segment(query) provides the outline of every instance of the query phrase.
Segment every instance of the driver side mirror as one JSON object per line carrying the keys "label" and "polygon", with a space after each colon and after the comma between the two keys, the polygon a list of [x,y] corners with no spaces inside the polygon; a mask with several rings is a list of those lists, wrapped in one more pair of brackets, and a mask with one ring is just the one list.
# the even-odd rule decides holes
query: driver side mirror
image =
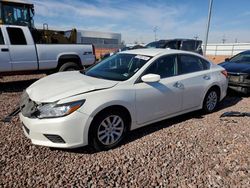
{"label": "driver side mirror", "polygon": [[225,61],[230,61],[230,58],[225,58]]}
{"label": "driver side mirror", "polygon": [[146,83],[150,83],[159,82],[160,80],[160,75],[154,74],[147,74],[143,76],[142,75],[141,80]]}

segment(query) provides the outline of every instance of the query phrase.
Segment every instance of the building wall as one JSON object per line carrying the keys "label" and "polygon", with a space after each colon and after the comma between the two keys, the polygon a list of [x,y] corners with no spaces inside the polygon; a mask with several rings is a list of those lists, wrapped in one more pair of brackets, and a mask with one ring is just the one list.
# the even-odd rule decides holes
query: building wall
{"label": "building wall", "polygon": [[92,31],[78,30],[78,40],[77,38],[78,43],[89,44],[89,43],[94,44],[96,48],[115,48],[117,49],[121,47],[121,34],[119,33],[100,32],[96,31]]}

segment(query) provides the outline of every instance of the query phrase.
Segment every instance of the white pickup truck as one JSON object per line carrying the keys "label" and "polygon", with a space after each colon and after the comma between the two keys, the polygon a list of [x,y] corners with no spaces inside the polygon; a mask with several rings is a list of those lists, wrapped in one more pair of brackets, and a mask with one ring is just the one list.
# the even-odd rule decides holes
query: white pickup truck
{"label": "white pickup truck", "polygon": [[89,66],[95,63],[95,50],[93,45],[71,44],[35,44],[31,33],[28,27],[4,25],[0,25],[0,76],[7,75],[34,73],[42,73],[62,71],[75,70],[84,68],[85,66]]}

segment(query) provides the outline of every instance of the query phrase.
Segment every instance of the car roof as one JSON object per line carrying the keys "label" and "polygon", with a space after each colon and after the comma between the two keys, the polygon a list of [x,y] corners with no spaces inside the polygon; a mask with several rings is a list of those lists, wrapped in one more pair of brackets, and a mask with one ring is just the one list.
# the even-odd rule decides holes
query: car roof
{"label": "car roof", "polygon": [[172,49],[156,48],[146,48],[141,49],[138,49],[123,51],[119,53],[134,54],[149,56],[153,57],[161,54],[163,55],[164,53],[165,55],[172,54],[181,54],[179,53],[186,54],[192,54],[198,56],[199,56],[199,54],[187,51],[177,50]]}

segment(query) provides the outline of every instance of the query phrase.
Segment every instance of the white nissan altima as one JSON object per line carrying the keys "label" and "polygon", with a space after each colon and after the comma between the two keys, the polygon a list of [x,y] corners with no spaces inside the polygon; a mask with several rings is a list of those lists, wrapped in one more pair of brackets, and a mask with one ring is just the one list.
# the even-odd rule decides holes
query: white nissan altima
{"label": "white nissan altima", "polygon": [[118,53],[106,59],[85,71],[78,71],[59,73],[48,76],[39,80],[26,89],[22,96],[20,117],[25,135],[30,138],[33,144],[62,148],[72,148],[87,145],[91,145],[97,150],[106,150],[117,146],[130,131],[154,122],[196,110],[201,109],[208,113],[213,112],[217,105],[226,95],[227,88],[228,84],[227,79],[227,72],[221,67],[210,62],[200,55],[188,52],[176,50],[158,49],[137,49]]}

